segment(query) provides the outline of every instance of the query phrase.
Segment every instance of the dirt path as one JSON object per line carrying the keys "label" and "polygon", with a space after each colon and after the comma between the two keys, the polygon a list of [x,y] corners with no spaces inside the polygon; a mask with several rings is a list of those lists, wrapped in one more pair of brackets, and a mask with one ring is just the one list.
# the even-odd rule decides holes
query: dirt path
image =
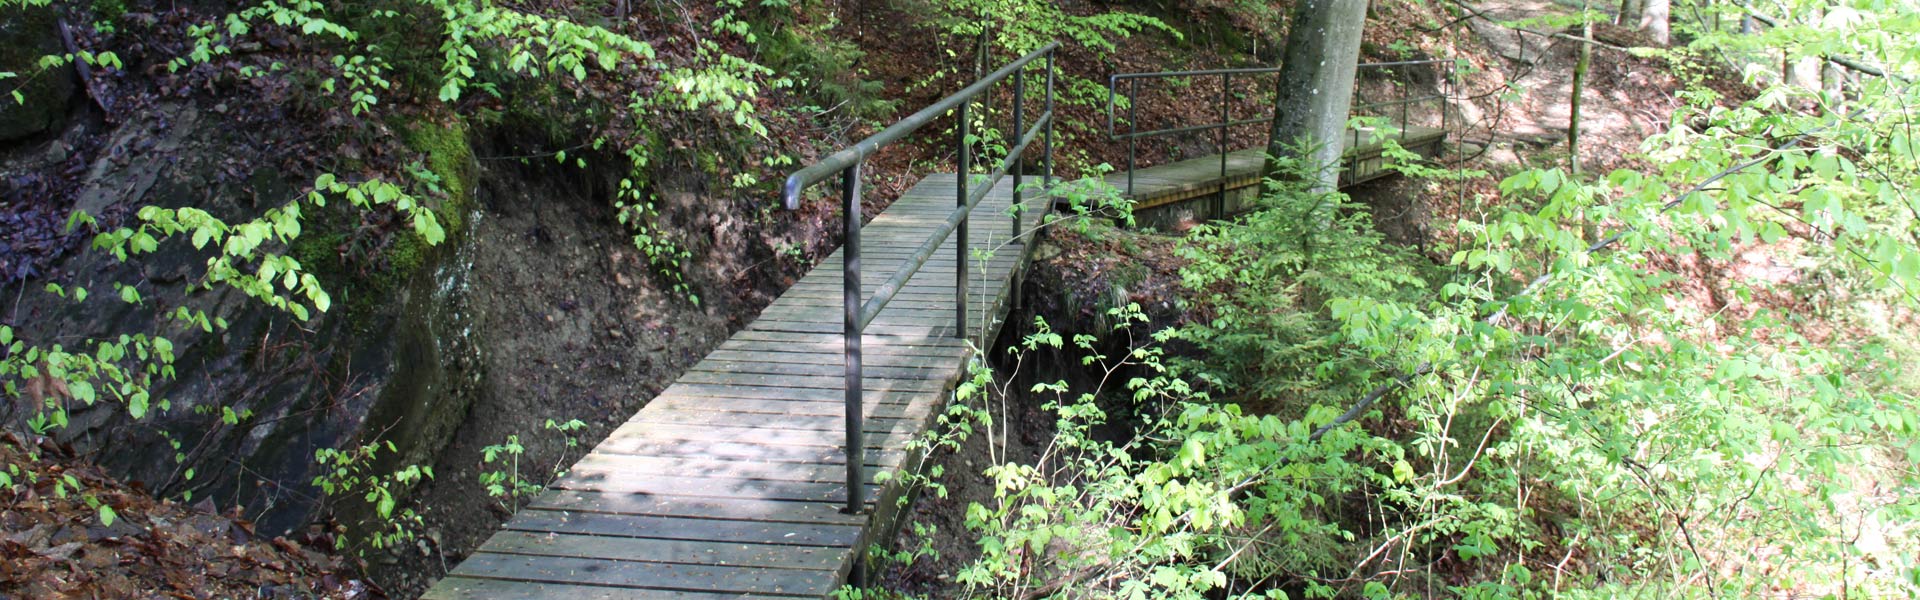
{"label": "dirt path", "polygon": [[[1466,20],[1480,43],[1500,60],[1496,67],[1517,92],[1494,101],[1476,117],[1468,112],[1475,129],[1495,142],[1517,143],[1548,149],[1566,142],[1578,41],[1552,35],[1565,32],[1577,37],[1578,31],[1562,32],[1564,25],[1578,10],[1547,0],[1492,0],[1471,4],[1481,17]],[[1608,40],[1642,46],[1651,44],[1633,30],[1606,23],[1595,25],[1595,37],[1603,42],[1594,48],[1583,100],[1581,157],[1584,168],[1601,171],[1631,166],[1643,140],[1662,131],[1679,102],[1673,93],[1678,84],[1658,60],[1634,57]],[[1498,147],[1489,157],[1496,163],[1526,163],[1531,157]],[[1556,151],[1564,156],[1564,145]]]}

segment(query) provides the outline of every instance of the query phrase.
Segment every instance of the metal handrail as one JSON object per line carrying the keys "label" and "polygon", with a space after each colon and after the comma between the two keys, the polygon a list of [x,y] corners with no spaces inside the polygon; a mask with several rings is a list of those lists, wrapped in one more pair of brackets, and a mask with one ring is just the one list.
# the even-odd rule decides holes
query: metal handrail
{"label": "metal handrail", "polygon": [[[1231,118],[1230,101],[1232,79],[1237,76],[1275,74],[1281,72],[1281,67],[1240,68],[1129,73],[1114,74],[1110,78],[1107,117],[1107,135],[1110,140],[1128,142],[1127,179],[1127,196],[1134,195],[1138,140],[1218,129],[1221,154],[1220,170],[1222,181],[1227,177],[1228,165],[1227,134],[1235,127],[1271,121],[1275,116],[1271,110],[1260,116],[1238,119]],[[1141,131],[1137,119],[1139,81],[1183,77],[1216,77],[1221,77],[1220,116],[1218,121],[1203,124]],[[1414,97],[1406,95],[1394,100],[1351,105],[1355,111],[1386,107],[1399,106],[1401,110],[1400,140],[1405,142],[1408,107],[1414,104],[1449,98],[1448,92]],[[1363,63],[1356,67],[1361,70],[1442,65],[1447,66],[1445,79],[1450,90],[1457,87],[1457,62],[1451,59],[1423,60]],[[1129,101],[1126,132],[1120,132],[1117,126],[1117,102],[1122,81],[1127,82]],[[1226,187],[1224,183],[1216,200],[1216,216],[1223,209]],[[1442,131],[1449,129],[1449,113],[1442,107]]]}
{"label": "metal handrail", "polygon": [[[783,204],[787,210],[798,210],[804,190],[839,175],[844,206],[843,272],[847,489],[847,513],[859,513],[864,509],[863,380],[861,338],[866,328],[951,235],[956,238],[955,337],[966,336],[968,241],[968,221],[973,210],[1008,173],[1014,177],[1012,230],[1018,236],[1023,204],[1024,153],[1037,138],[1044,134],[1044,190],[1053,187],[1053,132],[1056,70],[1054,57],[1061,44],[1056,42],[1027,54],[949,96],[856,143],[791,174],[784,183]],[[863,303],[861,279],[861,227],[860,174],[867,158],[887,146],[902,140],[949,112],[956,113],[956,207],[902,265]],[[994,85],[1011,77],[1014,84],[1012,128],[1019,142],[985,179],[985,184],[970,191],[972,152],[970,109],[974,100],[989,93]],[[1045,111],[1029,125],[1025,122],[1026,68],[1044,57],[1046,73]]]}

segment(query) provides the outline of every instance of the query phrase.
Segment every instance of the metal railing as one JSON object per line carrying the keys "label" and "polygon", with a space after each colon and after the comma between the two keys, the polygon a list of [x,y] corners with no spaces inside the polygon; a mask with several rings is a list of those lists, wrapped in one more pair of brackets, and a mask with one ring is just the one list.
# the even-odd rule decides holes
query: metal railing
{"label": "metal railing", "polygon": [[[1226,179],[1228,168],[1228,134],[1233,127],[1270,122],[1275,116],[1272,101],[1264,103],[1269,109],[1262,115],[1237,119],[1232,116],[1232,84],[1236,77],[1259,76],[1280,73],[1280,67],[1151,72],[1114,74],[1110,77],[1107,128],[1109,140],[1128,142],[1127,177],[1127,196],[1134,195],[1137,147],[1141,139],[1217,130],[1221,161],[1220,167],[1222,180]],[[1137,121],[1141,81],[1161,79],[1219,77],[1221,82],[1218,104],[1219,121],[1203,124],[1142,131]],[[1352,104],[1350,111],[1356,114],[1384,107],[1398,106],[1400,110],[1400,141],[1405,142],[1410,106],[1421,102],[1444,101],[1457,87],[1457,68],[1454,59],[1363,63],[1357,66],[1361,73],[1371,70],[1409,71],[1429,66],[1444,72],[1444,78],[1437,73],[1435,82],[1447,84],[1442,92],[1414,97],[1408,91],[1412,86],[1400,86],[1401,97],[1387,101]],[[1128,101],[1125,132],[1118,131],[1117,102],[1122,82],[1126,82]],[[1441,109],[1441,130],[1449,130],[1448,111],[1443,103]],[[1364,81],[1364,77],[1356,76],[1356,85]],[[1224,183],[1220,193],[1223,199],[1226,192]]]}
{"label": "metal railing", "polygon": [[[1016,60],[959,91],[854,144],[791,174],[785,182],[783,200],[786,210],[798,210],[802,194],[810,187],[838,176],[841,182],[844,227],[843,264],[847,502],[846,512],[857,513],[864,509],[863,375],[862,370],[861,338],[867,327],[950,236],[955,236],[955,337],[965,337],[967,329],[968,223],[971,212],[1008,173],[1014,177],[1012,231],[1018,237],[1023,203],[1024,152],[1038,137],[1044,135],[1044,189],[1051,189],[1053,177],[1053,134],[1057,43],[1052,43]],[[956,208],[903,264],[863,303],[860,230],[862,217],[860,177],[866,159],[881,149],[906,138],[949,112],[956,113],[955,139],[957,171]],[[1013,87],[1012,130],[1018,141],[998,167],[988,174],[984,185],[970,188],[974,140],[969,112],[974,101],[988,95],[996,84],[1011,78]],[[1027,67],[1045,59],[1045,111],[1030,124],[1025,121]]]}

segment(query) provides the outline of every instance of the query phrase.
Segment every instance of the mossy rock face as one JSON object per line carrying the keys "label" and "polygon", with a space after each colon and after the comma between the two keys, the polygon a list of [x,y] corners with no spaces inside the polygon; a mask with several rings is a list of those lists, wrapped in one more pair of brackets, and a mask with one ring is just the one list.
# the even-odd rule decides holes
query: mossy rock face
{"label": "mossy rock face", "polygon": [[354,265],[342,256],[344,247],[355,242],[352,228],[358,226],[352,209],[330,207],[309,215],[308,229],[294,243],[289,253],[310,271],[319,276],[345,305],[354,329],[364,330],[371,316],[442,255],[464,242],[468,229],[478,168],[464,122],[455,121],[451,124],[422,121],[396,125],[403,133],[408,146],[422,155],[420,163],[438,179],[432,184],[440,190],[436,195],[423,181],[410,182],[410,192],[431,209],[447,236],[439,246],[432,246],[410,230],[395,232],[374,257],[361,257]]}
{"label": "mossy rock face", "polygon": [[[471,270],[470,227],[479,170],[463,124],[422,121],[397,125],[409,147],[419,153],[422,165],[437,177],[438,194],[422,181],[412,181],[408,191],[432,209],[447,235],[440,245],[431,245],[409,229],[394,232],[375,260],[366,262],[361,271],[343,261],[341,248],[352,243],[350,211],[330,212],[299,238],[291,252],[304,264],[309,264],[347,300],[342,336],[351,350],[335,354],[329,369],[337,377],[372,375],[381,383],[356,409],[371,426],[360,431],[353,443],[391,442],[395,451],[375,459],[373,472],[390,472],[411,465],[431,465],[467,417],[483,377],[480,351],[467,299],[467,273]],[[377,530],[384,524],[364,503],[345,502],[334,506],[335,516],[359,537]]]}
{"label": "mossy rock face", "polygon": [[0,142],[10,142],[30,137],[59,127],[76,95],[78,87],[71,67],[59,67],[43,70],[37,65],[43,56],[64,53],[55,16],[50,7],[32,8],[0,8],[0,72],[14,73],[16,77],[0,80],[0,89],[19,87],[20,98],[0,97]]}
{"label": "mossy rock face", "polygon": [[[456,120],[449,124],[418,122],[408,128],[406,137],[409,147],[426,154],[426,166],[441,179],[439,185],[446,194],[445,205],[436,210],[444,219],[457,214],[464,219],[464,211],[470,209],[473,185],[477,172],[473,151],[467,139],[467,128],[463,122]],[[459,229],[459,223],[444,223],[451,235]]]}

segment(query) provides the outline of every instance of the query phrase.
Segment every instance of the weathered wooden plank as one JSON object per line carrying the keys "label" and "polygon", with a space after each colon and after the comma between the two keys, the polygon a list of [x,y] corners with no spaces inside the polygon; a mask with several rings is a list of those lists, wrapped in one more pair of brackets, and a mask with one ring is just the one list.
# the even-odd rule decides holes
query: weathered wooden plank
{"label": "weathered wooden plank", "polygon": [[841,503],[782,501],[739,498],[712,498],[630,493],[614,493],[566,490],[552,490],[536,496],[527,508],[586,513],[642,515],[764,522],[769,523],[835,524],[851,526],[864,525],[865,516],[844,514]]}
{"label": "weathered wooden plank", "polygon": [[[862,276],[872,273],[892,277],[911,256],[907,251],[870,255],[863,252],[862,263]],[[966,263],[970,271],[979,271],[984,266],[996,270],[1009,270],[1018,265],[1021,258],[1015,251],[1021,247],[1014,247],[995,251],[982,261],[970,252],[982,248],[971,248]],[[937,254],[922,265],[920,272],[931,272],[951,277],[956,262],[950,249]],[[837,255],[821,262],[814,267],[817,276],[836,281],[844,280],[843,264]]]}
{"label": "weathered wooden plank", "polygon": [[[839,335],[815,336],[810,339],[785,336],[789,339],[751,339],[766,336],[761,332],[743,331],[735,333],[735,338],[721,344],[721,349],[755,352],[771,352],[778,351],[843,353],[844,341]],[[862,336],[863,356],[886,356],[931,358],[964,357],[969,349],[960,340],[949,338],[936,338],[943,343],[936,345],[903,338],[882,339],[876,336]]]}
{"label": "weathered wooden plank", "polygon": [[[844,466],[764,463],[753,461],[733,461],[704,458],[689,459],[607,454],[590,454],[574,465],[568,472],[568,476],[578,476],[591,482],[593,478],[606,479],[625,477],[654,477],[658,476],[719,478],[733,480],[786,481],[843,484],[845,472]],[[670,491],[655,493],[635,490],[626,493],[644,493],[671,497],[675,493]],[[565,489],[611,491],[607,488],[565,487]]]}
{"label": "weathered wooden plank", "polygon": [[[957,312],[951,307],[944,308],[917,310],[897,310],[892,306],[888,306],[886,310],[873,321],[872,325],[884,327],[897,327],[907,324],[914,324],[925,326],[940,325],[946,327],[949,333]],[[801,313],[797,311],[783,310],[770,314],[763,313],[763,318],[787,322],[824,322],[835,325],[843,325],[843,317]],[[989,301],[976,301],[970,303],[966,313],[970,324],[984,320],[987,316]],[[830,307],[838,314],[839,307]]]}
{"label": "weathered wooden plank", "polygon": [[[760,350],[737,350],[724,347],[709,354],[706,360],[727,363],[754,361],[765,363],[780,363],[814,365],[821,365],[832,368],[843,368],[845,353],[838,351],[817,351],[772,347]],[[953,368],[956,356],[924,357],[905,355],[880,355],[862,356],[863,367],[910,368]]]}
{"label": "weathered wooden plank", "polygon": [[468,557],[453,573],[470,577],[661,590],[734,593],[753,593],[758,592],[793,595],[823,595],[837,585],[835,573],[825,571],[673,564],[479,552]]}
{"label": "weathered wooden plank", "polygon": [[[810,333],[838,333],[844,330],[843,320],[837,319],[828,322],[823,316],[820,320],[812,321],[783,320],[776,318],[758,319],[749,326],[752,330],[759,331]],[[954,330],[953,325],[928,325],[922,326],[881,324],[877,320],[866,328],[864,332],[880,335],[950,336]]]}
{"label": "weathered wooden plank", "polygon": [[[628,422],[637,422],[688,425],[730,425],[768,429],[789,429],[823,431],[843,431],[843,421],[839,415],[814,416],[717,411],[685,410],[664,407],[659,409],[643,411]],[[931,403],[914,406],[864,413],[863,431],[869,435],[918,430],[926,421]],[[923,414],[915,415],[904,414],[910,411]]]}
{"label": "weathered wooden plank", "polygon": [[[755,460],[772,462],[818,464],[845,464],[845,454],[839,447],[829,447],[726,442],[700,442],[685,440],[629,438],[604,442],[595,452],[650,456],[700,458],[708,457],[726,460]],[[891,467],[901,464],[905,453],[897,449],[876,449],[869,447],[862,456],[865,463]]]}
{"label": "weathered wooden plank", "polygon": [[[717,399],[745,399],[799,402],[841,403],[845,401],[844,391],[838,388],[788,388],[726,385],[717,384],[684,383],[678,384],[664,392],[656,400],[667,398],[697,398],[704,402],[712,402]],[[863,406],[879,402],[908,405],[927,396],[914,390],[883,389],[867,385],[862,394]]]}
{"label": "weathered wooden plank", "polygon": [[[641,474],[591,470],[584,472],[571,472],[550,484],[553,489],[615,493],[635,493],[715,498],[748,498],[764,500],[797,501],[836,503],[846,501],[845,484],[827,482],[834,480],[844,480],[844,471],[837,477],[828,476],[822,481],[772,481],[716,477],[689,477],[653,474]],[[864,497],[873,497],[879,486],[869,485]]]}
{"label": "weathered wooden plank", "polygon": [[[926,268],[915,272],[896,293],[896,298],[926,301],[939,301],[945,299],[937,296],[945,295],[950,299],[955,278],[951,268]],[[802,279],[788,288],[790,292],[801,293],[803,297],[817,296],[823,293],[838,294],[843,292],[844,277],[836,272],[832,275],[820,275]],[[985,285],[990,282],[1003,282],[1010,278],[1010,270],[1002,266],[988,265],[984,269],[980,263],[969,263],[969,284]],[[890,269],[884,271],[864,270],[862,280],[862,295],[866,298],[872,297],[872,292],[890,280],[896,273]]]}
{"label": "weathered wooden plank", "polygon": [[856,526],[813,523],[795,523],[591,513],[575,513],[537,509],[523,509],[503,526],[507,530],[607,536],[804,546],[847,546],[857,539],[860,527]]}
{"label": "weathered wooden plank", "polygon": [[[951,306],[956,299],[952,275],[927,276],[923,274],[895,292],[888,306],[892,307],[894,302],[916,302]],[[837,277],[829,281],[807,281],[794,284],[789,290],[793,299],[825,299],[844,302],[843,284]],[[996,290],[1004,286],[1010,279],[1005,273],[974,273],[969,279],[969,298],[977,298],[981,294],[974,290]],[[859,297],[863,304],[874,297],[874,291],[884,282],[877,278],[864,283]],[[840,306],[836,303],[827,306]]]}
{"label": "weathered wooden plank", "polygon": [[[922,348],[966,349],[965,341],[949,337],[933,336],[886,336],[874,334],[863,335],[863,344],[870,347]],[[838,333],[830,334],[808,334],[749,331],[738,331],[731,340],[794,343],[839,344],[842,336]]]}
{"label": "weathered wooden plank", "polygon": [[787,569],[818,570],[837,570],[847,552],[839,549],[679,540],[665,540],[507,531],[491,537],[480,549],[484,552],[506,554],[723,566],[753,566]]}
{"label": "weathered wooden plank", "polygon": [[[844,355],[813,355],[817,358],[811,362],[750,361],[736,360],[718,360],[710,356],[690,369],[695,370],[728,373],[756,373],[782,375],[841,376],[845,370],[843,362]],[[922,379],[945,378],[958,369],[958,365],[951,364],[920,366],[890,366],[865,362],[863,356],[862,367],[865,376],[881,378]],[[823,360],[833,360],[830,364]]]}
{"label": "weathered wooden plank", "polygon": [[[736,593],[693,592],[579,585],[567,583],[515,581],[466,577],[454,575],[442,579],[421,598],[425,600],[739,600],[742,596]],[[784,598],[819,597],[815,596],[780,596],[756,593],[755,597]]]}
{"label": "weathered wooden plank", "polygon": [[[843,308],[843,296],[837,292],[832,294],[815,294],[802,296],[784,297],[777,303],[768,307],[769,309],[790,307],[801,308],[816,308],[823,307],[837,310]],[[933,301],[926,301],[896,298],[888,306],[889,310],[903,308],[918,310],[944,310],[950,312],[955,304],[951,293],[948,297]],[[887,316],[884,312],[882,318]]]}
{"label": "weathered wooden plank", "polygon": [[[760,428],[637,422],[631,421],[612,432],[606,443],[612,444],[621,439],[641,439],[653,441],[675,440],[686,442],[743,444],[755,444],[771,448],[792,446],[837,449],[844,446],[844,432],[837,431],[764,429]],[[915,436],[910,433],[895,432],[885,435],[863,435],[863,447],[875,450],[888,450],[904,447],[905,442]]]}
{"label": "weathered wooden plank", "polygon": [[[836,376],[772,375],[749,373],[721,373],[702,371],[688,371],[680,377],[682,382],[714,385],[785,388],[802,388],[836,390],[846,389],[844,378]],[[941,391],[943,381],[917,378],[911,379],[871,376],[863,378],[864,389],[878,391],[899,391],[936,393]]]}
{"label": "weathered wooden plank", "polygon": [[[938,287],[924,287],[910,293],[904,292],[895,295],[888,307],[900,306],[904,303],[916,303],[936,308],[953,306],[956,298],[950,280]],[[830,285],[816,285],[810,284],[801,289],[788,288],[793,296],[785,300],[789,302],[797,300],[826,300],[825,308],[841,307],[844,300],[843,292],[837,282]],[[863,289],[860,300],[863,304],[873,297],[871,289]],[[969,285],[970,290],[983,288],[985,282],[974,282],[982,285]]]}
{"label": "weathered wooden plank", "polygon": [[[713,398],[680,397],[670,400],[656,400],[660,410],[670,410],[675,412],[716,414],[716,418],[741,418],[755,416],[808,418],[814,417],[839,419],[844,413],[844,403],[825,401],[789,401],[736,398]],[[886,403],[871,401],[864,403],[864,414],[884,418],[914,418],[930,410],[935,397],[918,397],[912,400]]]}

